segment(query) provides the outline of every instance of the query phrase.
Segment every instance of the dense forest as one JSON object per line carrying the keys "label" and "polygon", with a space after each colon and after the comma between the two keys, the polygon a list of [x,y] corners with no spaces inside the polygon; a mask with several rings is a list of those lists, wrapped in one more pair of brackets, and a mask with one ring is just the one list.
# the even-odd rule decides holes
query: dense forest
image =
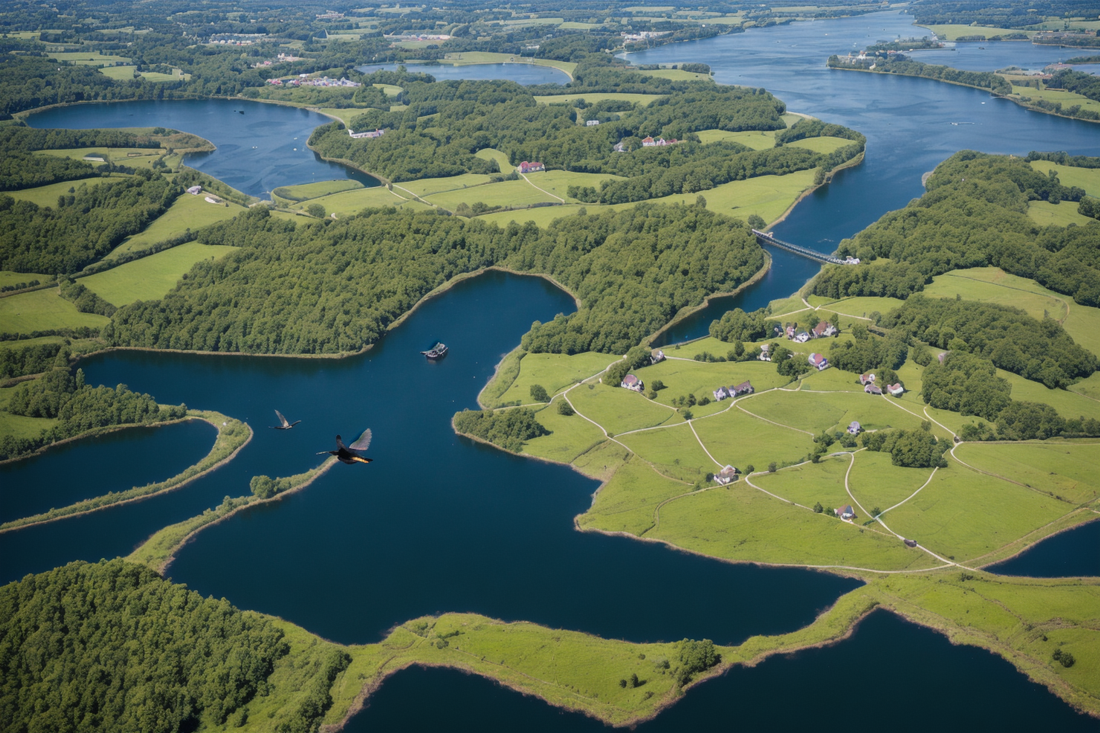
{"label": "dense forest", "polygon": [[5,732],[104,730],[120,733],[184,733],[201,725],[222,725],[253,697],[264,692],[276,661],[290,651],[281,631],[259,614],[239,611],[224,600],[207,599],[183,586],[172,584],[145,567],[116,560],[94,564],[77,562],[0,587],[0,719]]}
{"label": "dense forest", "polygon": [[517,409],[476,411],[465,410],[454,415],[453,424],[457,432],[476,437],[514,452],[522,451],[524,442],[551,433],[535,419],[534,412],[527,408],[515,408]]}
{"label": "dense forest", "polygon": [[139,425],[181,418],[186,414],[186,406],[160,406],[147,394],[137,394],[121,383],[112,389],[104,386],[93,387],[86,384],[83,371],[78,369],[74,376],[65,365],[45,371],[43,376],[33,381],[25,382],[14,389],[7,406],[8,413],[29,417],[48,418],[58,420],[53,426],[42,430],[38,437],[24,438],[6,434],[0,441],[0,461],[34,451],[41,447],[97,428],[120,425]]}
{"label": "dense forest", "polygon": [[[1025,28],[1043,20],[1036,17],[1036,10],[1041,8],[1030,0],[1000,0],[994,4],[986,0],[921,0],[913,5],[911,11],[919,24],[938,24],[979,25],[1006,28]],[[1095,0],[1050,0],[1042,4],[1040,15],[1066,18],[1083,16],[1093,18],[1100,16],[1100,3]]]}
{"label": "dense forest", "polygon": [[[826,266],[814,282],[813,293],[829,297],[888,296],[903,298],[922,289],[934,276],[955,269],[995,265],[1015,275],[1031,278],[1050,289],[1071,295],[1080,305],[1100,305],[1100,225],[1071,227],[1039,226],[1027,216],[1028,200],[1077,201],[1085,194],[1080,188],[1062,186],[1055,175],[1040,174],[1022,159],[963,151],[941,163],[927,183],[927,193],[904,208],[888,214],[851,239],[842,241],[837,255],[858,257],[870,264],[858,267]],[[888,263],[873,262],[877,258],[888,258]]]}
{"label": "dense forest", "polygon": [[429,291],[457,275],[497,264],[525,272],[550,274],[582,300],[581,311],[534,327],[523,339],[527,351],[622,353],[668,322],[680,308],[699,304],[707,294],[732,290],[764,266],[764,255],[746,226],[693,206],[640,206],[630,210],[562,219],[542,230],[532,224],[499,226],[436,214],[377,210],[341,220],[298,225],[274,218],[263,207],[206,230],[203,240],[209,244],[232,244],[239,248],[220,260],[200,262],[162,301],[134,303],[119,309],[102,334],[111,345],[284,354],[349,352],[376,341],[388,326]]}
{"label": "dense forest", "polygon": [[108,253],[126,237],[141,231],[152,221],[163,213],[183,190],[180,185],[146,169],[139,169],[133,177],[115,179],[95,185],[78,184],[67,194],[60,196],[56,207],[46,207],[0,194],[0,269],[53,274],[75,273],[84,266]]}

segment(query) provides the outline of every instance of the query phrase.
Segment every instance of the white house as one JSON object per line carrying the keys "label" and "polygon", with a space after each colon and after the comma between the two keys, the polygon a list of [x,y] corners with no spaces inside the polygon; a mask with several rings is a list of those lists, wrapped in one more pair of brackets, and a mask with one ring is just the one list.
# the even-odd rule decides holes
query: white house
{"label": "white house", "polygon": [[895,383],[887,387],[887,391],[893,396],[897,397],[905,392],[904,386],[899,383]]}
{"label": "white house", "polygon": [[820,371],[826,369],[829,365],[827,359],[824,355],[817,353],[812,353],[808,358],[809,364]]}
{"label": "white house", "polygon": [[714,480],[721,485],[727,485],[736,479],[739,472],[737,468],[730,465],[727,465],[719,472],[714,476]]}
{"label": "white house", "polygon": [[620,385],[621,387],[638,392],[642,392],[644,389],[644,385],[642,381],[634,375],[628,373],[623,379]]}

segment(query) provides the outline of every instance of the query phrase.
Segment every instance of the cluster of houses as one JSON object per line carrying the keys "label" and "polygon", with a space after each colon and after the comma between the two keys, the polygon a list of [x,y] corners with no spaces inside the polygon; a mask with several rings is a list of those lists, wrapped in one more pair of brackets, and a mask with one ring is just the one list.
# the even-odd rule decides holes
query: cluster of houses
{"label": "cluster of houses", "polygon": [[750,381],[746,381],[737,385],[728,387],[722,386],[712,392],[716,401],[721,401],[728,398],[735,398],[739,396],[752,393],[754,389]]}
{"label": "cluster of houses", "polygon": [[[865,393],[876,395],[882,395],[884,390],[876,384],[877,378],[875,374],[871,373],[867,373],[860,376],[860,382],[864,387]],[[891,395],[897,397],[901,396],[905,391],[904,386],[899,382],[885,386],[885,391]]]}
{"label": "cluster of houses", "polygon": [[800,343],[804,343],[812,339],[834,336],[839,332],[836,326],[826,321],[821,321],[809,331],[799,331],[796,324],[787,324],[784,330],[787,339]]}
{"label": "cluster of houses", "polygon": [[545,171],[546,169],[545,165],[540,162],[534,162],[522,161],[517,167],[517,171],[521,174],[533,173],[534,172]]}
{"label": "cluster of houses", "polygon": [[362,86],[362,82],[357,82],[344,78],[336,79],[332,79],[326,76],[318,78],[308,78],[308,75],[303,74],[298,78],[285,81],[278,78],[267,79],[267,83],[274,86],[289,86],[342,87],[358,87]]}
{"label": "cluster of houses", "polygon": [[[627,374],[620,383],[620,387],[632,390],[641,393],[644,389],[644,383],[635,375],[631,374]],[[665,360],[666,356],[660,348],[652,351],[649,362],[650,366]]]}
{"label": "cluster of houses", "polygon": [[354,132],[349,127],[348,132],[350,137],[354,139],[369,139],[381,137],[385,133],[386,129],[376,129],[372,131]]}
{"label": "cluster of houses", "polygon": [[418,41],[446,41],[451,39],[452,35],[440,34],[418,33],[406,33],[404,34],[383,34],[383,37],[387,40],[399,42]]}
{"label": "cluster of houses", "polygon": [[636,33],[632,33],[622,32],[621,35],[625,42],[637,42],[668,35],[672,31],[643,31]]}
{"label": "cluster of houses", "polygon": [[288,63],[302,60],[302,57],[297,57],[290,54],[279,53],[276,59],[271,59],[265,60],[254,65],[254,68],[270,67],[275,64],[282,63]]}

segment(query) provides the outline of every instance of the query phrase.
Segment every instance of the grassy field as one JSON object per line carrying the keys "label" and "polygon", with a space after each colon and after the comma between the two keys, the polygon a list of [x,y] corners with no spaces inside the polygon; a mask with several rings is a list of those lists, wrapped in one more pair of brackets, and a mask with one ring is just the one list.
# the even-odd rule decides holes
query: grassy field
{"label": "grassy field", "polygon": [[1011,396],[1014,400],[1044,403],[1054,407],[1062,417],[1073,418],[1082,416],[1100,419],[1100,402],[1067,390],[1049,389],[1040,383],[1025,379],[1021,376],[998,369],[997,374],[1008,381],[1011,386]]}
{"label": "grassy field", "polygon": [[1036,223],[1043,226],[1051,225],[1063,227],[1073,224],[1079,226],[1084,226],[1096,220],[1078,213],[1078,203],[1065,201],[1055,204],[1045,201],[1029,201],[1027,215]]}
{"label": "grassy field", "polygon": [[1048,175],[1051,170],[1055,171],[1060,182],[1066,186],[1076,186],[1085,190],[1088,195],[1095,197],[1100,197],[1100,169],[1093,169],[1062,165],[1048,161],[1038,160],[1030,162],[1031,168]]}
{"label": "grassy field", "polygon": [[1018,29],[968,25],[937,24],[921,26],[933,31],[941,40],[952,41],[961,36],[968,36],[981,35],[987,38],[997,35],[1003,35],[1023,32],[1030,37],[1035,32]]}
{"label": "grassy field", "polygon": [[382,90],[387,96],[394,97],[399,95],[404,90],[400,86],[388,84],[373,84],[373,86]]}
{"label": "grassy field", "polygon": [[525,180],[521,179],[516,181],[506,181],[427,195],[422,195],[425,200],[447,209],[453,211],[462,203],[470,205],[480,202],[490,206],[519,207],[537,203],[559,203],[558,199],[539,190]]}
{"label": "grassy field", "polygon": [[903,536],[914,538],[921,544],[946,557],[966,561],[985,555],[1069,513],[1074,506],[997,478],[977,473],[952,462],[948,469],[940,470],[925,489],[910,501],[889,513],[885,519],[891,528]]}
{"label": "grassy field", "polygon": [[37,273],[25,273],[10,271],[4,271],[0,270],[0,287],[17,285],[23,283],[27,283],[33,280],[37,280],[42,283],[46,282],[53,276]]}
{"label": "grassy field", "polygon": [[[818,502],[825,508],[838,508],[852,503],[845,489],[844,479],[852,458],[845,456],[827,457],[817,464],[809,463],[784,469],[776,472],[751,477],[752,483],[784,499],[811,508]],[[757,470],[764,468],[758,466]]]}
{"label": "grassy field", "polygon": [[853,144],[854,141],[835,137],[824,136],[822,137],[807,138],[788,143],[792,146],[805,148],[820,153],[829,154],[842,147]]}
{"label": "grassy field", "polygon": [[[114,163],[134,168],[151,168],[153,163],[167,154],[167,148],[142,148],[136,149],[124,148],[87,147],[84,148],[34,151],[34,154],[58,157],[67,157],[72,159],[81,160],[88,156],[101,158],[105,161],[109,160]],[[96,161],[88,161],[94,166],[98,167],[104,164]]]}
{"label": "grassy field", "polygon": [[1079,504],[1091,503],[1100,497],[1100,444],[1092,439],[1079,439],[1007,444],[999,443],[966,443],[957,447],[954,452],[960,459],[977,468],[1009,479]]}
{"label": "grassy field", "polygon": [[100,328],[110,320],[106,317],[77,311],[74,304],[59,297],[56,289],[51,288],[43,290],[23,293],[0,299],[0,333],[30,333],[34,331],[83,327]]}
{"label": "grassy field", "polygon": [[647,70],[640,72],[648,76],[669,79],[675,81],[710,81],[713,79],[707,74],[697,73],[685,71],[681,69],[660,69],[656,70]]}
{"label": "grassy field", "polygon": [[469,188],[490,183],[490,176],[481,174],[462,174],[454,177],[420,179],[415,181],[403,182],[399,186],[419,196],[426,197],[438,193]]}
{"label": "grassy field", "polygon": [[656,465],[661,474],[688,483],[706,485],[706,473],[714,473],[720,470],[721,466],[707,456],[688,424],[684,423],[671,427],[618,436],[618,440],[627,446],[640,458]]}
{"label": "grassy field", "polygon": [[103,54],[97,51],[77,51],[75,52],[57,52],[47,53],[46,55],[53,59],[60,61],[65,61],[79,65],[85,65],[98,67],[119,64],[124,64],[130,61],[129,58],[107,54]]}
{"label": "grassy field", "polygon": [[[577,200],[568,198],[568,187],[573,186],[587,186],[599,189],[602,182],[606,180],[624,180],[623,177],[605,174],[584,173],[559,170],[541,172],[531,179],[539,187],[561,198],[573,201]],[[600,205],[588,204],[589,210],[595,213],[601,209]]]}
{"label": "grassy field", "polygon": [[144,249],[183,233],[188,229],[196,230],[202,227],[232,218],[246,209],[242,206],[227,201],[220,205],[208,203],[203,195],[194,196],[185,194],[176,199],[167,211],[155,220],[143,231],[126,239],[105,258],[109,260],[117,257],[121,254]]}
{"label": "grassy field", "polygon": [[494,160],[497,162],[500,172],[505,173],[513,172],[514,168],[509,161],[508,156],[501,151],[491,148],[486,148],[475,153],[475,157],[487,160]]}
{"label": "grassy field", "polygon": [[849,487],[856,498],[869,513],[877,507],[884,511],[903,501],[924,484],[932,473],[932,469],[900,467],[893,465],[890,455],[881,452],[861,451],[857,455],[849,477]]}
{"label": "grassy field", "polygon": [[[409,208],[417,210],[428,210],[431,206],[409,198],[409,194],[396,190],[392,193],[383,186],[367,188],[355,189],[315,199],[307,203],[318,203],[325,207],[327,215],[334,213],[341,217],[354,214],[366,208],[389,207]],[[304,209],[307,204],[302,204],[297,207]]]}
{"label": "grassy field", "polygon": [[606,100],[625,101],[646,106],[665,95],[637,93],[590,93],[586,94],[572,94],[535,96],[535,100],[541,104],[570,103],[578,99],[582,99],[591,105]]}
{"label": "grassy field", "polygon": [[368,110],[361,108],[317,108],[317,111],[325,115],[340,120],[346,127],[350,127],[350,121]]}
{"label": "grassy field", "polygon": [[271,192],[274,197],[297,203],[324,196],[346,191],[364,188],[363,184],[358,181],[347,179],[326,181],[298,185],[278,187]]}
{"label": "grassy field", "polygon": [[81,283],[104,299],[116,306],[122,306],[138,300],[159,300],[176,286],[181,277],[199,260],[219,258],[236,248],[222,245],[206,245],[195,242],[189,242],[82,279]]}
{"label": "grassy field", "polygon": [[627,461],[597,493],[589,510],[577,518],[580,528],[616,532],[625,532],[638,536],[642,535],[654,526],[654,511],[661,502],[691,491],[691,486],[662,476],[636,456]]}
{"label": "grassy field", "polygon": [[513,381],[493,404],[498,404],[515,402],[526,403],[532,402],[530,391],[531,386],[537,384],[542,386],[552,395],[582,379],[590,377],[617,361],[620,357],[594,352],[587,352],[570,356],[570,355],[535,353],[527,354],[519,363],[519,371]]}
{"label": "grassy field", "polygon": [[107,184],[121,180],[122,175],[107,179],[97,178],[82,179],[73,181],[65,181],[32,188],[3,192],[14,199],[29,201],[41,207],[55,207],[59,196],[68,194],[70,188],[78,188],[83,185],[92,186]]}
{"label": "grassy field", "polygon": [[772,392],[744,401],[742,408],[757,416],[797,429],[817,434],[824,430],[844,430],[852,420],[860,422],[866,430],[919,427],[920,419],[890,404],[891,397],[878,397],[862,393],[832,392],[815,393],[803,392]]}
{"label": "grassy field", "polygon": [[550,405],[536,413],[536,418],[539,423],[551,431],[550,435],[540,437],[526,442],[522,451],[528,455],[564,463],[569,463],[606,440],[602,431],[591,423],[578,416],[564,416],[558,413],[557,407],[562,398],[558,397]]}
{"label": "grassy field", "polygon": [[1042,100],[1050,102],[1060,102],[1063,107],[1078,105],[1082,108],[1100,113],[1100,102],[1093,101],[1082,95],[1062,90],[1048,89],[1038,90],[1032,87],[1013,85],[1011,99],[1017,99],[1025,102],[1031,99]]}
{"label": "grassy field", "polygon": [[677,412],[648,401],[644,396],[618,386],[596,384],[582,386],[570,392],[569,400],[578,411],[598,423],[613,434],[659,425],[672,424],[683,421]]}
{"label": "grassy field", "polygon": [[722,141],[733,141],[747,146],[754,150],[772,149],[775,144],[775,131],[741,131],[705,130],[697,133],[702,143],[707,144]]}
{"label": "grassy field", "polygon": [[[779,465],[790,465],[801,461],[813,448],[812,437],[756,418],[736,408],[713,416],[693,421],[693,427],[707,449],[719,462],[727,463],[745,471],[750,464],[758,470],[766,469],[770,462],[775,462]],[[743,403],[750,407],[755,400],[748,400]]]}
{"label": "grassy field", "polygon": [[544,229],[554,221],[563,217],[576,215],[582,209],[595,213],[600,208],[589,205],[571,205],[548,207],[501,212],[487,214],[477,217],[480,221],[493,222],[500,226],[504,226],[514,221],[519,224],[523,224],[529,221]]}
{"label": "grassy field", "polygon": [[1095,400],[1100,400],[1100,372],[1096,372],[1088,378],[1071,385],[1068,390]]}
{"label": "grassy field", "polygon": [[965,300],[993,303],[1023,309],[1031,316],[1041,320],[1046,315],[1060,321],[1065,318],[1072,299],[1067,296],[1056,294],[1027,279],[1007,274],[998,268],[985,267],[963,270],[955,270],[935,277],[932,284],[926,286],[924,292],[928,297],[943,298],[954,298],[959,295]]}
{"label": "grassy field", "polygon": [[571,78],[577,64],[573,62],[560,61],[549,59],[539,59],[528,57],[521,57],[505,53],[483,52],[465,52],[461,53],[447,53],[444,61],[456,65],[487,64],[504,63],[508,62],[517,63],[527,63],[540,66],[546,66],[558,69],[568,74]]}
{"label": "grassy field", "polygon": [[10,435],[17,438],[30,438],[38,436],[43,430],[51,428],[59,422],[55,419],[29,417],[18,415],[13,415],[7,412],[7,406],[14,391],[18,387],[0,388],[0,439]]}

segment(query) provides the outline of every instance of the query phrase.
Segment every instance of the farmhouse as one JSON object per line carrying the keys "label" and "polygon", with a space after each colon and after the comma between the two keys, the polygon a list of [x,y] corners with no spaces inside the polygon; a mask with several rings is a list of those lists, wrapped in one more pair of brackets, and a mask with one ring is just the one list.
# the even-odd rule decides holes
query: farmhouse
{"label": "farmhouse", "polygon": [[803,331],[797,333],[794,338],[794,341],[798,343],[805,343],[809,341],[811,337],[807,332]]}
{"label": "farmhouse", "polygon": [[864,388],[865,393],[873,395],[882,395],[882,390],[878,386],[873,383],[868,383]]}
{"label": "farmhouse", "polygon": [[858,421],[852,421],[848,427],[847,432],[852,435],[858,435],[862,431],[862,427]]}
{"label": "farmhouse", "polygon": [[714,480],[721,485],[728,485],[736,479],[739,472],[737,468],[730,465],[727,465],[716,474],[715,473]]}
{"label": "farmhouse", "polygon": [[187,189],[187,193],[194,195],[199,195],[202,191],[202,185],[195,185]]}
{"label": "farmhouse", "polygon": [[350,138],[357,139],[361,139],[365,138],[369,139],[381,137],[385,133],[385,129],[378,129],[371,131],[367,131],[356,133],[349,128],[348,130]]}
{"label": "farmhouse", "polygon": [[827,321],[821,321],[813,328],[812,332],[814,338],[820,338],[834,335],[838,333],[837,328]]}
{"label": "farmhouse", "polygon": [[540,162],[531,162],[523,161],[517,167],[518,173],[523,174],[537,172],[546,170],[545,165]]}
{"label": "farmhouse", "polygon": [[621,387],[638,392],[642,392],[644,388],[642,380],[631,374],[627,374],[623,379],[620,385]]}
{"label": "farmhouse", "polygon": [[893,396],[897,397],[905,392],[904,386],[899,383],[895,383],[887,387],[888,392]]}
{"label": "farmhouse", "polygon": [[771,361],[770,350],[770,344],[763,344],[760,348],[760,353],[757,358],[761,361],[769,362]]}
{"label": "farmhouse", "polygon": [[876,380],[876,375],[873,373],[866,373],[860,375],[860,382],[862,385],[873,384]]}
{"label": "farmhouse", "polygon": [[724,386],[720,386],[718,389],[714,390],[713,394],[716,401],[721,401],[730,397],[731,395],[728,389]]}
{"label": "farmhouse", "polygon": [[808,363],[819,371],[826,369],[829,365],[827,359],[824,355],[817,353],[812,353],[808,358]]}
{"label": "farmhouse", "polygon": [[587,120],[585,124],[589,127],[593,126],[597,126],[601,123],[597,120],[593,119],[594,120]]}
{"label": "farmhouse", "polygon": [[650,359],[650,364],[653,365],[661,362],[665,360],[666,356],[661,349],[657,349],[652,352]]}
{"label": "farmhouse", "polygon": [[837,516],[846,521],[852,521],[856,516],[851,506],[849,504],[836,509]]}
{"label": "farmhouse", "polygon": [[746,394],[751,394],[754,390],[750,381],[746,381],[733,387],[729,387],[730,396],[738,396]]}

